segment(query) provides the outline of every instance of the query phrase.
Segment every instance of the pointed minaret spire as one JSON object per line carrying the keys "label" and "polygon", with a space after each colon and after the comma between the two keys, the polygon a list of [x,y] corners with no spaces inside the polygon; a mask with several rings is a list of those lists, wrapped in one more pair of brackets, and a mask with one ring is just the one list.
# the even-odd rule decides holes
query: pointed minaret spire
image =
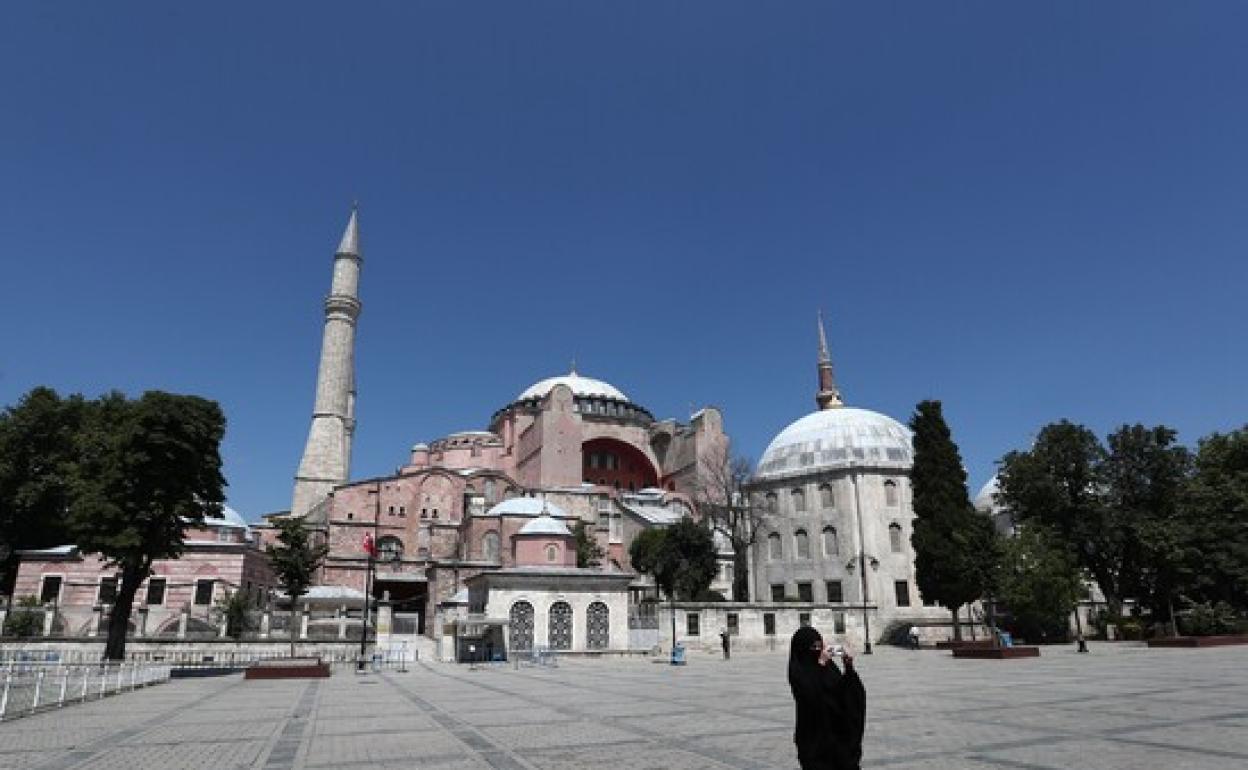
{"label": "pointed minaret spire", "polygon": [[351,213],[336,253],[340,255],[347,255],[362,256],[359,247],[358,216],[358,201],[353,203]]}
{"label": "pointed minaret spire", "polygon": [[836,385],[832,362],[828,346],[822,313],[820,310],[817,317],[819,345],[818,360],[817,364],[819,389],[816,395],[816,402],[819,408],[823,410],[840,407],[844,405],[839,389]]}
{"label": "pointed minaret spire", "polygon": [[327,497],[334,487],[348,481],[354,429],[355,398],[354,345],[357,320],[362,308],[357,292],[362,261],[359,244],[358,205],[354,205],[334,258],[330,295],[325,300],[325,318],[314,409],[305,450],[296,474],[291,509],[293,516],[305,516]]}

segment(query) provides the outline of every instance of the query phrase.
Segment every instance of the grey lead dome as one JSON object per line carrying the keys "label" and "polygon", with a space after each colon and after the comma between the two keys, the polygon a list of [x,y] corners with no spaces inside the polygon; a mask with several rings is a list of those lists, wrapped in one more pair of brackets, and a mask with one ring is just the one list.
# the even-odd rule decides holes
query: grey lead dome
{"label": "grey lead dome", "polygon": [[877,412],[853,407],[840,407],[813,412],[790,424],[775,437],[762,455],[755,476],[759,481],[823,470],[832,470],[863,466],[908,470],[912,463],[912,444],[911,431],[898,421]]}

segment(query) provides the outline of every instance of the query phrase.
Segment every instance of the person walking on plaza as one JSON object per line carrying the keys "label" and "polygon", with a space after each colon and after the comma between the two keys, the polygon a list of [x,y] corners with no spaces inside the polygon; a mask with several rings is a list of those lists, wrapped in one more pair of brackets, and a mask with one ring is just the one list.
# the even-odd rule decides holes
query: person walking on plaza
{"label": "person walking on plaza", "polygon": [[802,627],[795,632],[791,640],[788,679],[796,707],[796,724],[794,736],[800,767],[804,770],[858,770],[860,766],[866,709],[865,689],[853,666],[853,659],[848,650],[843,653],[844,672],[840,672],[832,658],[832,652],[814,628]]}
{"label": "person walking on plaza", "polygon": [[730,659],[730,636],[728,630],[724,629],[720,633],[722,647],[724,660],[726,661]]}

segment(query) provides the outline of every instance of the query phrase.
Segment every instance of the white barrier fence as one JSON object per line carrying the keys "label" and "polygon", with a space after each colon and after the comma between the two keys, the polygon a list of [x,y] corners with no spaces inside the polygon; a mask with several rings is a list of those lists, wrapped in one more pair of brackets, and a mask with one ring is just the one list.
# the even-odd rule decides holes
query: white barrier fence
{"label": "white barrier fence", "polygon": [[170,666],[144,663],[108,663],[81,665],[56,665],[21,663],[10,663],[0,669],[0,722],[46,710],[95,699],[168,681],[170,677]]}

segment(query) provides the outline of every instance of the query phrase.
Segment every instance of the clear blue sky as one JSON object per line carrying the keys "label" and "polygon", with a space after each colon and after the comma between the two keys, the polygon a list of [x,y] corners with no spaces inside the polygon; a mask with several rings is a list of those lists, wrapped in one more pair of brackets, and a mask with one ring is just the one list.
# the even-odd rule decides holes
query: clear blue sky
{"label": "clear blue sky", "polygon": [[816,309],[825,308],[840,382],[849,402],[906,420],[919,399],[942,398],[976,488],[1005,451],[1025,446],[1040,425],[1065,416],[1103,432],[1123,422],[1168,423],[1187,441],[1246,422],[1248,270],[1248,5],[1236,2],[857,3],[661,2],[469,3],[453,1],[371,3],[12,3],[0,29],[0,238],[4,287],[0,316],[0,404],[42,383],[67,391],[167,389],[219,399],[231,421],[224,449],[231,504],[250,517],[285,507],[307,430],[331,257],[353,197],[361,200],[364,249],[355,476],[384,474],[405,461],[411,443],[478,427],[533,380],[564,371],[574,355],[583,374],[609,380],[659,416],[688,417],[691,405],[718,404],[740,450],[755,459],[784,425],[813,409]]}

